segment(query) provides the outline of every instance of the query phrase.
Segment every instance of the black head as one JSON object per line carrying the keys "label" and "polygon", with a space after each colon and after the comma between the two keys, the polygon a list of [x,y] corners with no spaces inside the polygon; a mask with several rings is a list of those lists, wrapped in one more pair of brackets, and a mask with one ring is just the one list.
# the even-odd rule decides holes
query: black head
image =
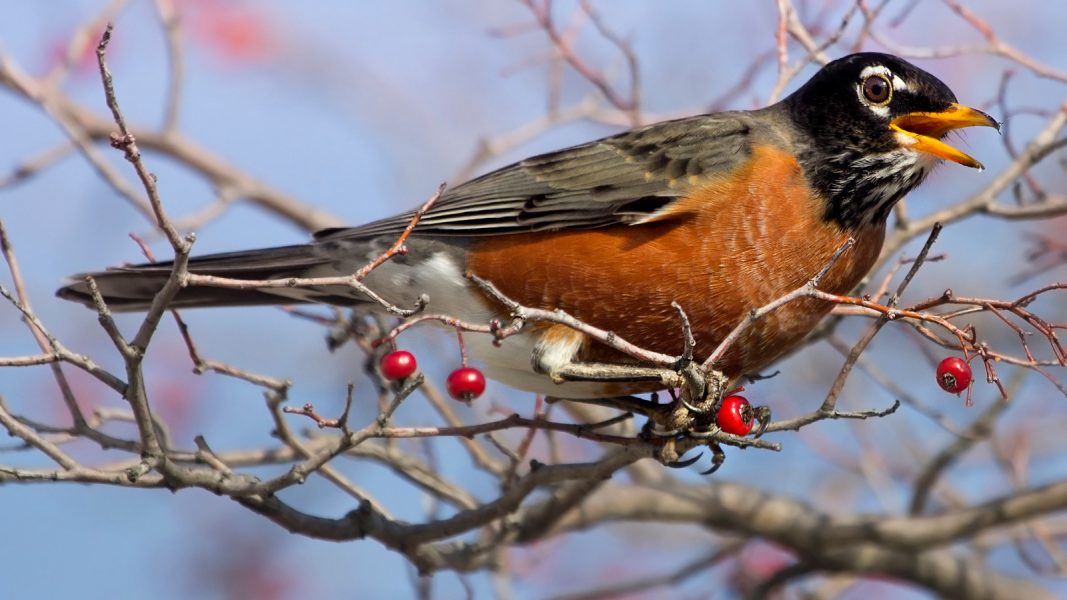
{"label": "black head", "polygon": [[997,122],[982,112],[957,104],[954,93],[936,77],[895,56],[876,53],[852,54],[827,64],[808,82],[781,103],[799,130],[801,143],[798,157],[807,177],[829,201],[826,217],[848,227],[884,221],[893,205],[923,180],[936,163],[944,159],[978,169],[983,168],[978,161],[941,141],[948,132],[958,128],[980,125],[998,127]]}

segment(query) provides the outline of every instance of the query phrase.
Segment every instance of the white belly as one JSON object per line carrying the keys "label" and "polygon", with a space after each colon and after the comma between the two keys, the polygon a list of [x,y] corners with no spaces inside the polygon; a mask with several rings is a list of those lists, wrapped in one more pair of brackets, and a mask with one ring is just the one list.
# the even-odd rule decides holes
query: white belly
{"label": "white belly", "polygon": [[[423,314],[441,314],[451,316],[474,325],[486,325],[494,318],[506,325],[510,317],[489,304],[483,295],[475,289],[452,258],[443,252],[412,266],[391,262],[385,264],[366,278],[365,283],[388,300],[402,307],[413,306],[421,293],[431,298]],[[528,323],[524,330],[503,340],[500,346],[493,345],[494,336],[486,333],[464,332],[464,340],[469,356],[481,363],[487,376],[509,386],[543,395],[571,398],[595,398],[603,396],[603,385],[593,382],[569,382],[558,384],[534,370],[532,359],[538,341]],[[578,346],[561,343],[541,349],[541,363],[547,367],[558,366],[571,362]]]}

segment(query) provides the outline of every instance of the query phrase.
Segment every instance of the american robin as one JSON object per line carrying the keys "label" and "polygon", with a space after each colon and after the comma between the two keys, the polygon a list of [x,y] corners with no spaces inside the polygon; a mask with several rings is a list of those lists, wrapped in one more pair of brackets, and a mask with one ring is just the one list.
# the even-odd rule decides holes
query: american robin
{"label": "american robin", "polygon": [[[431,311],[478,323],[508,316],[464,275],[473,273],[523,305],[560,310],[656,352],[679,354],[682,344],[678,319],[670,303],[677,302],[691,319],[698,359],[708,355],[748,312],[798,287],[819,271],[850,236],[856,242],[826,274],[820,286],[831,293],[847,293],[867,274],[880,252],[889,211],[943,159],[980,169],[980,162],[941,141],[949,131],[971,126],[999,126],[988,114],[957,104],[953,92],[936,77],[891,54],[861,53],[829,63],[786,99],[760,110],[715,113],[662,122],[517,162],[448,190],[418,224],[407,243],[408,252],[374,271],[364,282],[391,302],[406,306],[428,293]],[[494,348],[488,335],[467,335],[470,352],[484,362],[488,375],[513,386],[558,397],[589,398],[650,391],[648,382],[553,381],[548,375],[573,362],[627,363],[627,357],[565,326],[532,326]],[[409,213],[357,227],[322,231],[308,244],[211,255],[189,261],[190,272],[237,278],[260,279],[349,275],[393,243],[413,216]],[[781,308],[749,329],[716,367],[731,378],[758,372],[802,341],[832,306],[805,298]],[[173,307],[311,303],[374,306],[348,288],[242,290],[189,286],[178,294]],[[167,277],[168,263],[131,266],[92,274],[112,310],[144,310]],[[84,276],[78,276],[57,295],[89,304]]]}

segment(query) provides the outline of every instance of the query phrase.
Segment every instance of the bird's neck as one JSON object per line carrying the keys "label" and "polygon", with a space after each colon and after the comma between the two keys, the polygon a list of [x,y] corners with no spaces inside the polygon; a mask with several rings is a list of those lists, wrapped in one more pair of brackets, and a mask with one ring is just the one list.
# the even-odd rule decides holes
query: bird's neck
{"label": "bird's neck", "polygon": [[880,153],[863,153],[843,148],[836,151],[823,148],[810,148],[799,155],[799,162],[809,182],[827,202],[824,217],[848,231],[885,222],[894,205],[923,181],[935,162],[924,155],[908,149],[895,149]]}

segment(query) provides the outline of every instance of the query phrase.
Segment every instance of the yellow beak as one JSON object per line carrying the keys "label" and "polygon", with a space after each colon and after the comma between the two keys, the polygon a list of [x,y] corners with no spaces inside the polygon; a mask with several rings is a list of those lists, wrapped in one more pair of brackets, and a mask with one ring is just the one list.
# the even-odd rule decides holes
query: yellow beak
{"label": "yellow beak", "polygon": [[993,118],[981,111],[954,103],[942,112],[914,112],[893,119],[889,127],[896,132],[904,144],[913,149],[980,170],[984,168],[978,160],[939,140],[950,131],[971,126],[985,126],[994,127],[999,131],[1000,125]]}

